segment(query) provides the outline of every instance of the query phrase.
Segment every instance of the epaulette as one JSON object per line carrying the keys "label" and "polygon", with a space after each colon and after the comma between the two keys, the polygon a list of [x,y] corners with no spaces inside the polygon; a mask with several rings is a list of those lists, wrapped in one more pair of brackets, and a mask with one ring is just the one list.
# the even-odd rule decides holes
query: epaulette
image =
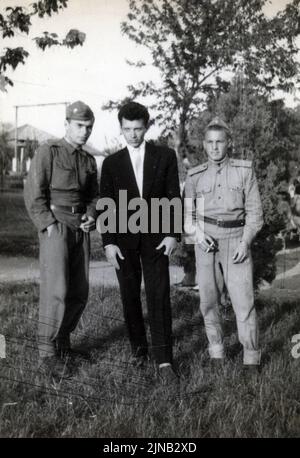
{"label": "epaulette", "polygon": [[49,139],[44,142],[42,143],[45,144],[46,144],[51,147],[52,146],[59,146],[59,139]]}
{"label": "epaulette", "polygon": [[230,165],[237,167],[247,167],[251,168],[252,166],[252,161],[250,160],[246,160],[236,159],[230,158]]}
{"label": "epaulette", "polygon": [[188,175],[191,176],[198,173],[205,171],[208,167],[208,162],[201,164],[192,168],[187,171]]}

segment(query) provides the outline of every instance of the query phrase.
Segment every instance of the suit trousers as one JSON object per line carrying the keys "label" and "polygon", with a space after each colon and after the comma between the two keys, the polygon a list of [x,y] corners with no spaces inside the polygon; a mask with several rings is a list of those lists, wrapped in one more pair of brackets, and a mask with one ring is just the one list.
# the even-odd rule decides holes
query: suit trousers
{"label": "suit trousers", "polygon": [[135,249],[128,249],[120,248],[125,260],[119,260],[120,269],[116,271],[119,283],[123,307],[124,317],[131,345],[133,355],[138,357],[148,355],[148,346],[145,327],[142,310],[141,297],[141,282],[143,273],[150,330],[153,356],[158,364],[168,362],[172,363],[172,331],[170,297],[169,258],[163,254],[164,249],[157,250],[151,241],[146,237],[141,236],[139,246]]}
{"label": "suit trousers", "polygon": [[200,309],[204,319],[206,333],[209,343],[209,353],[212,358],[220,358],[224,357],[224,350],[222,326],[219,308],[220,298],[223,288],[225,282],[232,304],[236,318],[239,341],[243,346],[244,360],[244,364],[259,364],[261,353],[258,347],[258,329],[256,312],[254,306],[253,275],[253,267],[251,254],[241,263],[233,263],[232,257],[240,242],[240,236],[217,240],[218,244],[218,249],[214,252],[204,252],[197,244],[195,247],[197,274],[199,286],[200,302]]}
{"label": "suit trousers", "polygon": [[40,293],[38,339],[38,345],[40,357],[54,356],[56,349],[56,340],[69,342],[70,334],[76,327],[86,305],[88,297],[89,285],[89,263],[90,241],[89,235],[81,230],[74,230],[57,221],[50,235],[45,230],[39,234],[40,248]]}

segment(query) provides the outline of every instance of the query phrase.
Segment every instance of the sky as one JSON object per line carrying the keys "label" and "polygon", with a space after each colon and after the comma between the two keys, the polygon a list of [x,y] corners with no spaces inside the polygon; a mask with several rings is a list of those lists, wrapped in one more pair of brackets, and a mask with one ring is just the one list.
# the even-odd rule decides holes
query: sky
{"label": "sky", "polygon": [[[89,104],[95,113],[96,121],[90,141],[96,148],[102,149],[106,146],[118,145],[122,143],[116,112],[103,111],[102,107],[109,99],[117,100],[127,96],[127,85],[150,79],[159,83],[159,73],[150,63],[150,56],[145,55],[145,49],[136,45],[125,36],[121,34],[120,25],[129,11],[128,0],[69,0],[68,8],[50,18],[43,19],[33,18],[33,25],[29,35],[19,33],[14,40],[4,41],[3,46],[22,46],[29,51],[30,55],[26,62],[8,75],[14,82],[14,87],[8,89],[7,93],[0,92],[0,121],[14,123],[15,115],[14,105],[25,105],[29,104],[71,102],[81,100]],[[28,123],[57,136],[64,136],[64,120],[65,108],[63,104],[50,107],[19,108],[18,113],[18,126]],[[82,47],[77,47],[72,50],[54,47],[44,52],[36,47],[33,38],[42,34],[43,31],[54,32],[61,36],[65,35],[72,27],[86,33],[86,41]],[[0,11],[7,6],[28,6],[33,0],[0,0]],[[266,10],[267,14],[272,14],[285,6],[288,0],[272,0]],[[149,62],[146,67],[137,69],[128,65],[125,60],[145,60]],[[159,132],[159,128],[155,126],[148,131],[147,138],[155,138]],[[286,99],[289,106],[295,104],[294,98],[290,96]]]}

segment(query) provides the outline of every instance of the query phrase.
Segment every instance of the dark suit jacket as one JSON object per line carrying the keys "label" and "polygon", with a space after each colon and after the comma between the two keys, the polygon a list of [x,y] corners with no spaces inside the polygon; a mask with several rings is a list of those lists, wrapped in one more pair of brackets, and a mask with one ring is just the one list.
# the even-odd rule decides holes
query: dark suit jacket
{"label": "dark suit jacket", "polygon": [[[135,234],[129,232],[125,233],[120,233],[118,221],[119,221],[119,215],[126,210],[123,205],[119,206],[119,190],[127,190],[128,203],[131,199],[140,197],[135,177],[128,150],[129,149],[125,148],[107,157],[104,161],[102,167],[100,186],[100,198],[110,197],[116,204],[116,218],[117,228],[116,233],[110,232],[102,233],[103,245],[115,244],[122,248],[135,248],[139,245],[140,237],[148,237],[155,246],[161,242],[164,237],[169,236],[173,236],[180,240],[180,232],[174,232],[174,220],[173,209],[171,206],[171,219],[170,231],[167,233],[163,233],[160,226],[159,233],[150,233],[151,229],[151,199],[155,198],[159,199],[166,198],[170,200],[175,197],[180,199],[180,192],[177,162],[175,151],[169,148],[157,146],[146,142],[146,147],[144,160],[143,191],[143,198],[148,202],[148,234],[139,232]],[[127,210],[127,221],[136,210],[131,211]],[[179,219],[181,215],[176,214]]]}

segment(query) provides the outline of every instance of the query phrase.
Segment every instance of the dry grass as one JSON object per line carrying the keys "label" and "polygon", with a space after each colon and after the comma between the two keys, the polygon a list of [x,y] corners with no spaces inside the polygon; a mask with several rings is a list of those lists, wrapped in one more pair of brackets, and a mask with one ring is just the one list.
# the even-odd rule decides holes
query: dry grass
{"label": "dry grass", "polygon": [[291,355],[291,337],[300,332],[299,300],[269,300],[266,295],[257,301],[259,316],[263,354],[262,374],[257,378],[246,379],[241,373],[241,348],[237,341],[234,318],[231,312],[227,313],[225,327],[228,355],[224,371],[214,372],[209,368],[203,324],[198,311],[198,295],[172,289],[175,361],[181,377],[181,388],[179,393],[170,393],[163,390],[156,379],[154,365],[150,364],[144,372],[137,372],[130,363],[130,352],[122,317],[120,298],[117,289],[99,287],[92,290],[89,303],[72,342],[84,345],[92,350],[92,363],[80,362],[76,363],[74,377],[70,380],[61,380],[59,384],[47,379],[37,370],[37,353],[35,343],[35,335],[38,305],[38,285],[30,283],[5,285],[1,289],[1,333],[7,337],[7,359],[0,361],[0,437],[170,437],[300,437],[300,359],[293,359]]}

